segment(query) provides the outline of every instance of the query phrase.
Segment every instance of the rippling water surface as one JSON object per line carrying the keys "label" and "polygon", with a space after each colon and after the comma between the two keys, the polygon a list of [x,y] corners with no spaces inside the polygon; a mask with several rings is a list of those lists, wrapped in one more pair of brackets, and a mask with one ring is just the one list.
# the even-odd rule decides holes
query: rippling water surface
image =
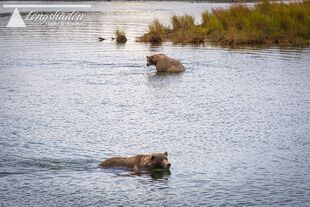
{"label": "rippling water surface", "polygon": [[[167,43],[157,47],[135,42],[135,38],[145,31],[149,22],[156,18],[168,24],[170,15],[187,13],[195,15],[200,22],[199,15],[205,9],[229,6],[225,4],[173,2],[87,2],[93,6],[87,11],[87,21],[82,25],[64,26],[48,26],[26,21],[27,28],[5,28],[13,9],[2,8],[2,4],[11,2],[2,2],[0,20],[0,206],[108,206],[112,205],[135,206],[243,206],[248,205],[271,206],[310,206],[310,74],[309,65],[310,50],[300,48],[223,48],[215,46],[184,46]],[[171,175],[154,176],[147,174],[133,175],[129,172],[117,170],[102,170],[97,167],[101,160],[116,155],[129,156],[138,154],[168,151],[171,166]],[[180,59],[186,67],[186,72],[178,75],[156,75],[155,69],[146,67],[145,55],[163,53]],[[124,45],[117,45],[109,39],[116,29],[125,29],[129,41]],[[23,19],[30,9],[20,9]],[[102,42],[97,41],[99,36],[109,38]]]}

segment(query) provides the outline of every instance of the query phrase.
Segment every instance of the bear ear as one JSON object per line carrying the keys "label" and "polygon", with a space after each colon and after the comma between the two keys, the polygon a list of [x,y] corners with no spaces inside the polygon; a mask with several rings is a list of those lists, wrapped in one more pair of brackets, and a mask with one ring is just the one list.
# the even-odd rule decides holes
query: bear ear
{"label": "bear ear", "polygon": [[154,161],[156,157],[157,156],[153,155],[151,157],[151,161]]}
{"label": "bear ear", "polygon": [[168,155],[168,152],[164,152],[164,154],[167,158]]}

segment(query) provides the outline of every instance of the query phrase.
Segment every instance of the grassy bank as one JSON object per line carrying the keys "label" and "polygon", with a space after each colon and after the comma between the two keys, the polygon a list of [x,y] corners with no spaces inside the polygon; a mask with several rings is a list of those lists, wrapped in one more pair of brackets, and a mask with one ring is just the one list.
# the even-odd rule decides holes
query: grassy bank
{"label": "grassy bank", "polygon": [[215,9],[210,12],[206,11],[202,14],[202,20],[201,24],[195,24],[194,18],[188,15],[171,17],[171,26],[166,26],[155,20],[149,25],[147,33],[137,39],[142,42],[160,43],[166,41],[170,41],[177,43],[187,44],[192,43],[196,44],[203,43],[207,41],[219,43],[225,45],[252,44],[276,44],[285,45],[310,46],[310,1],[296,2],[287,4],[276,2],[270,2],[266,0],[250,8],[239,4],[233,5],[227,9]]}

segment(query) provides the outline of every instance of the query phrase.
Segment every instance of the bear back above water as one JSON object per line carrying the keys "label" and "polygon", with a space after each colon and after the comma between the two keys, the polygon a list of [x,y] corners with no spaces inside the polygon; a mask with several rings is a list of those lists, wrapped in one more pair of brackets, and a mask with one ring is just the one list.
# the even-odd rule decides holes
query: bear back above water
{"label": "bear back above water", "polygon": [[113,157],[103,161],[99,166],[105,168],[126,168],[136,170],[142,170],[163,169],[169,169],[171,165],[168,161],[168,157],[167,159],[168,154],[166,151],[165,153],[161,153],[145,154],[147,155],[142,154],[131,157]]}
{"label": "bear back above water", "polygon": [[156,67],[157,72],[167,72],[174,73],[183,72],[185,69],[181,62],[175,59],[169,57],[163,54],[154,54],[156,55],[146,56],[147,60],[147,66],[153,65],[157,66]]}

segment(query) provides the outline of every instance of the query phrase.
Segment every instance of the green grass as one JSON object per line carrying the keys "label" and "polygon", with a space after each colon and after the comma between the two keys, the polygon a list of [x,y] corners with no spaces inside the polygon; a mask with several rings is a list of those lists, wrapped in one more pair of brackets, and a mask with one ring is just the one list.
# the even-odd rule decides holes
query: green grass
{"label": "green grass", "polygon": [[142,42],[160,43],[166,41],[185,44],[192,43],[204,43],[207,41],[214,42],[225,45],[252,44],[271,44],[309,46],[310,40],[310,1],[296,2],[292,3],[270,2],[265,0],[250,8],[240,4],[233,5],[227,9],[215,9],[210,12],[206,11],[201,15],[202,20],[202,24],[195,24],[194,18],[188,15],[180,16],[173,16],[171,19],[171,26],[162,25],[157,19],[150,24],[147,33],[137,39]]}

